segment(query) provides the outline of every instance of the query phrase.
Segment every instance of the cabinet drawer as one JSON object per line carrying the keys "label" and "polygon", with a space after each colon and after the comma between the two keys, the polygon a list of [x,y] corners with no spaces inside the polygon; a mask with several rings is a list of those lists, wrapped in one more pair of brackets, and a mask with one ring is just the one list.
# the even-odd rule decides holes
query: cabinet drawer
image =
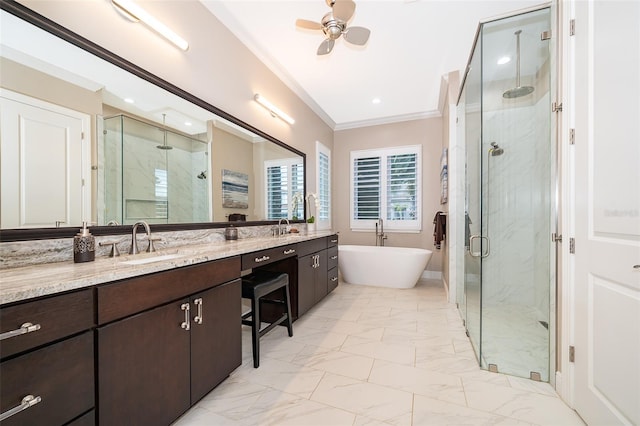
{"label": "cabinet drawer", "polygon": [[297,244],[298,254],[299,257],[305,256],[319,251],[327,248],[327,241],[325,237],[311,240],[303,242]]}
{"label": "cabinet drawer", "polygon": [[40,402],[2,421],[2,426],[17,425],[61,425],[94,408],[94,367],[93,332],[86,332],[80,335],[0,363],[0,411],[4,413],[20,405],[25,396],[30,395],[41,398]]}
{"label": "cabinet drawer", "polygon": [[338,268],[336,267],[331,269],[328,272],[328,292],[330,292],[334,290],[338,285]]}
{"label": "cabinet drawer", "polygon": [[98,324],[104,324],[178,299],[240,277],[240,257],[234,257],[225,259],[184,267],[138,277],[104,285],[97,288]]}
{"label": "cabinet drawer", "polygon": [[330,247],[337,246],[339,242],[339,238],[337,234],[335,234],[328,237],[327,238],[327,247]]}
{"label": "cabinet drawer", "polygon": [[332,247],[327,250],[328,256],[328,269],[330,269],[334,268],[338,266],[338,248],[339,247],[336,246]]}
{"label": "cabinet drawer", "polygon": [[14,330],[20,330],[23,324],[29,323],[40,327],[35,331],[16,335],[3,339],[0,345],[0,357],[4,358],[68,336],[91,328],[94,324],[94,307],[93,290],[89,289],[80,291],[0,308],[0,333],[7,333]]}
{"label": "cabinet drawer", "polygon": [[247,270],[267,264],[275,262],[279,260],[297,255],[297,248],[295,244],[283,246],[242,255],[242,270]]}

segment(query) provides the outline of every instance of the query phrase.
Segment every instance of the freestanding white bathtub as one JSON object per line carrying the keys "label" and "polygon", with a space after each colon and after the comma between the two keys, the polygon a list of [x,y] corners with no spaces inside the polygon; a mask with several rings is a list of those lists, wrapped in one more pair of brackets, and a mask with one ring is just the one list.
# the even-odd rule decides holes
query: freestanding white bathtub
{"label": "freestanding white bathtub", "polygon": [[339,268],[343,278],[347,283],[392,288],[410,288],[414,287],[428,263],[432,254],[431,250],[412,248],[370,246],[348,245],[339,245]]}

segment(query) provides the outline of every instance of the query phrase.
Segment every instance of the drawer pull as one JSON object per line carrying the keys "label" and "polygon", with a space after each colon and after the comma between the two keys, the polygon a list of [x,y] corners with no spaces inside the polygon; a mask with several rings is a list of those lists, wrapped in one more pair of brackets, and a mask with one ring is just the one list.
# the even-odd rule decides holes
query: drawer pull
{"label": "drawer pull", "polygon": [[332,257],[329,259],[334,260],[338,259],[338,257],[336,254],[335,256],[330,256]]}
{"label": "drawer pull", "polygon": [[253,260],[257,263],[258,263],[269,260],[270,258],[270,257],[265,255],[260,258],[257,258],[257,257]]}
{"label": "drawer pull", "polygon": [[338,243],[338,240],[337,239],[333,239],[329,241],[332,243]]}
{"label": "drawer pull", "polygon": [[187,331],[190,330],[190,318],[189,314],[190,310],[190,306],[189,303],[183,303],[181,306],[181,311],[182,309],[185,313],[185,318],[184,322],[181,323],[181,328]]}
{"label": "drawer pull", "polygon": [[285,250],[284,249],[283,254],[287,255],[290,254],[297,252],[296,251],[295,249],[287,249],[289,250]]}
{"label": "drawer pull", "polygon": [[338,280],[338,278],[336,277],[334,277],[330,279],[332,280],[330,281],[334,282]]}
{"label": "drawer pull", "polygon": [[203,322],[203,302],[202,298],[198,298],[194,300],[194,303],[197,307],[197,314],[194,318],[194,322],[198,324],[202,324]]}
{"label": "drawer pull", "polygon": [[20,328],[15,330],[10,331],[0,334],[0,341],[8,338],[15,337],[21,335],[39,330],[41,328],[40,324],[33,324],[28,322],[23,324],[22,324]]}
{"label": "drawer pull", "polygon": [[4,412],[0,414],[0,422],[20,412],[25,410],[38,403],[42,401],[40,396],[35,397],[32,395],[28,395],[24,397],[19,405]]}

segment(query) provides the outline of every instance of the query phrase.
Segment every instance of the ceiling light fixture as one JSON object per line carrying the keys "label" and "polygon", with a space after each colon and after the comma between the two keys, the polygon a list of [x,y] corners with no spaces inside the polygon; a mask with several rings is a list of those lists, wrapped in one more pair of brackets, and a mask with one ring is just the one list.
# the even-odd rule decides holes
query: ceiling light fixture
{"label": "ceiling light fixture", "polygon": [[182,50],[188,50],[189,46],[188,42],[179,36],[165,25],[136,4],[129,0],[112,0],[112,3],[117,10],[123,13],[128,17],[141,21],[156,32],[164,37]]}
{"label": "ceiling light fixture", "polygon": [[285,121],[291,125],[295,124],[295,120],[287,114],[282,111],[269,101],[260,95],[255,93],[254,100],[265,108],[270,112],[273,117],[278,117]]}

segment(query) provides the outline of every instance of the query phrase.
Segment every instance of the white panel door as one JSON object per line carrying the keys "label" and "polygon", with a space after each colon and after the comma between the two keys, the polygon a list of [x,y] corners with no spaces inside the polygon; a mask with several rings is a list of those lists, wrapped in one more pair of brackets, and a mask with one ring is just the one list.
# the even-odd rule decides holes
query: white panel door
{"label": "white panel door", "polygon": [[575,51],[576,79],[574,89],[576,137],[575,148],[575,204],[576,208],[575,261],[575,337],[574,408],[589,425],[640,424],[640,26],[640,1],[575,1],[576,12]]}
{"label": "white panel door", "polygon": [[88,126],[88,116],[7,91],[3,90],[0,97],[0,159],[1,163],[0,180],[2,184],[0,195],[0,228],[54,227],[58,220],[66,226],[79,226],[87,215],[82,214],[89,197],[84,196],[85,189],[90,190],[88,179],[83,179],[89,167],[89,149],[83,149],[82,137],[84,128]]}

